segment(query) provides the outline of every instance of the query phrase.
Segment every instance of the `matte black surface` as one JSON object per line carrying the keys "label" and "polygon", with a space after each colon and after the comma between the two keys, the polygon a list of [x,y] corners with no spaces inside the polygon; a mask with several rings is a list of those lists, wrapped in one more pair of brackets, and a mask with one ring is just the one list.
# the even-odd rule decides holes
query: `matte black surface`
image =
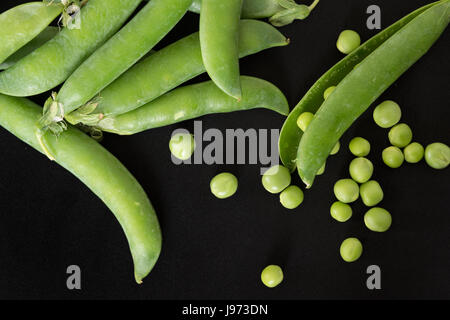
{"label": "matte black surface", "polygon": [[[192,129],[193,121],[154,130],[130,137],[106,135],[102,144],[121,160],[143,185],[158,212],[164,239],[162,255],[151,275],[140,286],[134,283],[131,258],[125,237],[117,221],[101,201],[76,178],[0,127],[0,284],[0,298],[132,299],[355,299],[450,298],[450,213],[448,207],[450,169],[439,171],[429,168],[424,161],[418,164],[404,164],[400,169],[389,169],[381,162],[381,152],[388,144],[387,131],[376,126],[369,109],[343,137],[341,152],[329,160],[325,173],[305,195],[305,201],[297,210],[289,211],[281,207],[277,196],[267,193],[260,184],[259,165],[175,165],[171,162],[168,143],[172,130],[181,127]],[[263,77],[284,90],[292,108],[317,78],[343,57],[337,50],[335,44],[339,32],[344,29],[355,29],[364,41],[378,32],[366,29],[366,9],[371,3],[381,6],[383,28],[430,1],[422,0],[351,0],[329,1],[323,0],[309,18],[280,29],[291,38],[290,46],[270,50],[241,60],[241,74]],[[449,144],[449,34],[448,29],[431,50],[389,89],[377,102],[392,98],[399,103],[403,112],[402,120],[412,127],[415,140],[425,145],[438,140]],[[392,213],[393,225],[387,233],[379,234],[366,230],[363,221],[364,207],[360,201],[354,206],[354,216],[349,222],[341,224],[330,219],[329,208],[334,199],[332,188],[335,181],[348,175],[347,169],[352,157],[346,146],[353,136],[363,136],[371,142],[372,150],[369,157],[375,164],[374,178],[384,187],[385,197],[381,205]],[[202,118],[204,128],[280,128],[284,118],[265,109]],[[209,191],[209,180],[219,171],[230,171],[237,175],[240,183],[238,193],[228,200],[216,200]],[[359,237],[365,246],[363,256],[356,263],[346,264],[339,256],[340,242],[350,236]],[[285,280],[278,288],[268,290],[260,281],[260,272],[268,264],[279,264],[284,268]],[[189,13],[159,46],[166,45],[198,29],[198,16]],[[82,290],[69,291],[66,287],[66,267],[73,263],[82,268]],[[372,264],[380,265],[382,272],[382,290],[371,291],[366,288],[366,267]],[[2,11],[26,1],[3,0],[0,7]],[[48,94],[32,99],[41,104]],[[295,184],[300,184],[298,177],[293,175]]]}

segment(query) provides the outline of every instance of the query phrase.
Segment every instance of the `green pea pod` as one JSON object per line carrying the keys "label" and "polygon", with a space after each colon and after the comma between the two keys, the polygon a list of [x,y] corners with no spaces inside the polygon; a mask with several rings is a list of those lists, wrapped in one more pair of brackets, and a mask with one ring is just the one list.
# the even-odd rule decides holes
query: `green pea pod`
{"label": "green pea pod", "polygon": [[69,78],[62,87],[54,102],[49,105],[40,121],[41,126],[45,129],[49,129],[55,133],[60,131],[59,123],[65,115],[86,104],[98,93],[144,56],[168,33],[185,14],[192,0],[152,0],[125,26],[106,43],[86,60]]}
{"label": "green pea pod", "polygon": [[296,167],[297,151],[303,132],[297,127],[297,118],[304,112],[308,112],[315,113],[324,101],[323,96],[325,90],[331,86],[335,86],[359,63],[383,43],[413,19],[427,9],[439,3],[435,2],[418,9],[403,18],[370,39],[353,52],[345,57],[322,76],[309,90],[291,112],[285,121],[281,130],[279,140],[279,148],[280,158],[283,164],[293,172]]}
{"label": "green pea pod", "polygon": [[307,187],[311,186],[317,172],[324,163],[330,152],[341,136],[362,113],[393,83],[419,59],[426,53],[447,27],[450,20],[450,0],[445,0],[428,9],[416,17],[382,44],[367,57],[339,83],[334,91],[324,102],[309,125],[300,142],[297,154],[297,168],[301,178]]}
{"label": "green pea pod", "polygon": [[42,2],[32,2],[20,5],[0,14],[0,63],[4,62],[7,58],[24,46],[34,38],[50,24],[63,10],[63,6],[54,4],[53,5],[49,5]]}
{"label": "green pea pod", "polygon": [[200,16],[200,29],[199,33],[202,57],[207,72],[216,85],[226,93],[240,101],[242,94],[240,81],[239,60],[239,24],[242,5],[242,0],[205,0],[202,4]]}
{"label": "green pea pod", "polygon": [[20,49],[9,57],[4,62],[0,64],[0,70],[5,70],[9,68],[26,56],[43,45],[58,34],[60,28],[56,27],[50,27],[45,28],[41,33]]}
{"label": "green pea pod", "polygon": [[[298,4],[293,0],[244,0],[241,14],[241,18],[254,19],[269,18],[270,22],[276,26],[283,26],[291,23],[296,19],[305,19],[319,2],[319,0],[316,0],[309,6]],[[189,10],[196,13],[200,13],[201,9],[202,0],[194,0]]]}
{"label": "green pea pod", "polygon": [[[73,174],[89,187],[112,211],[121,225],[128,240],[134,263],[135,278],[138,283],[151,271],[159,256],[161,248],[161,233],[157,217],[154,210],[143,189],[136,180],[118,160],[98,143],[75,128],[70,127],[58,137],[48,134],[44,138],[45,142],[55,157],[56,162]],[[44,152],[35,135],[36,122],[42,113],[42,108],[24,98],[11,97],[0,94],[0,125],[25,142],[40,152]]]}
{"label": "green pea pod", "polygon": [[[205,68],[202,59],[198,32],[194,33],[168,46],[138,63],[126,72],[102,91],[98,100],[94,101],[94,105],[98,103],[97,107],[91,112],[79,109],[67,115],[66,119],[72,124],[83,123],[87,125],[94,125],[104,116],[108,116],[122,114],[135,109],[149,102],[189,80],[205,72]],[[239,39],[239,56],[243,57],[271,47],[287,45],[289,41],[276,29],[267,23],[256,20],[241,20]]]}
{"label": "green pea pod", "polygon": [[222,113],[260,108],[266,108],[285,115],[289,112],[288,102],[282,92],[276,87],[267,81],[251,77],[241,76],[242,89],[243,91],[242,100],[238,101],[224,93],[211,81],[201,83],[178,88],[141,107],[127,113],[121,115],[106,117],[97,124],[98,129],[123,135],[130,135],[150,129],[168,125],[209,114]]}
{"label": "green pea pod", "polygon": [[0,93],[15,96],[29,96],[39,94],[52,89],[63,82],[85,59],[115,33],[126,20],[134,11],[142,0],[91,0],[81,8],[81,24],[79,29],[64,28],[58,35],[5,71],[0,73]]}

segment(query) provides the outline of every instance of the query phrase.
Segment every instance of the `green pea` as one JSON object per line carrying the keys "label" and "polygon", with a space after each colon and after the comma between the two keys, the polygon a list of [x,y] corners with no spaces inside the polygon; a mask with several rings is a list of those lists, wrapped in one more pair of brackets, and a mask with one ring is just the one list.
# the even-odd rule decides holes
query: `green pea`
{"label": "green pea", "polygon": [[297,120],[297,124],[300,129],[304,132],[307,128],[312,120],[314,116],[311,112],[305,112],[301,114],[300,115]]}
{"label": "green pea", "polygon": [[304,198],[304,194],[303,192],[298,186],[292,185],[283,190],[280,195],[280,201],[283,206],[284,207],[288,209],[294,209],[296,208],[303,202]]}
{"label": "green pea", "polygon": [[336,220],[340,222],[344,222],[350,219],[352,215],[352,208],[347,204],[339,201],[335,201],[332,205],[330,209],[330,213],[332,217]]}
{"label": "green pea", "polygon": [[363,202],[366,206],[374,206],[381,202],[384,196],[383,190],[378,182],[374,180],[371,180],[364,183],[360,186],[360,195]]}
{"label": "green pea", "polygon": [[340,254],[344,261],[349,262],[353,262],[359,259],[362,253],[363,249],[361,242],[356,238],[346,238],[342,243],[340,247]]}
{"label": "green pea", "polygon": [[405,147],[405,149],[403,150],[405,161],[409,163],[416,163],[420,161],[423,158],[424,154],[424,149],[422,145],[416,142],[414,142]]}
{"label": "green pea", "polygon": [[334,155],[338,153],[340,149],[340,142],[338,141],[335,145],[330,153],[330,155]]}
{"label": "green pea", "polygon": [[277,265],[270,265],[265,268],[264,269],[261,274],[261,280],[263,284],[270,288],[276,287],[278,285],[282,282],[284,275],[283,277],[283,272],[281,268]]}
{"label": "green pea", "polygon": [[331,93],[336,89],[336,86],[332,86],[328,88],[324,91],[324,92],[323,96],[325,100],[326,100]]}
{"label": "green pea", "polygon": [[357,156],[358,157],[362,157],[367,156],[370,152],[371,147],[369,141],[361,137],[355,137],[350,141],[349,145],[349,149],[353,155]]}
{"label": "green pea", "polygon": [[349,167],[349,172],[352,179],[359,183],[364,183],[368,181],[371,177],[373,173],[373,165],[371,161],[366,158],[360,157],[353,159]]}
{"label": "green pea", "polygon": [[359,196],[359,187],[357,183],[351,179],[341,179],[336,182],[334,186],[334,193],[337,199],[342,202],[345,203],[349,203],[353,202],[357,200]]}
{"label": "green pea", "polygon": [[446,144],[440,143],[432,143],[426,147],[425,152],[425,160],[429,166],[435,169],[445,169],[449,165],[450,161],[450,148]]}
{"label": "green pea", "polygon": [[382,158],[384,163],[388,166],[392,168],[397,168],[401,166],[404,160],[404,156],[402,152],[399,148],[394,146],[390,146],[390,147],[385,148],[382,153]]}
{"label": "green pea", "polygon": [[320,168],[316,174],[317,175],[322,175],[325,171],[326,163],[324,163],[321,168]]}
{"label": "green pea", "polygon": [[360,37],[358,33],[352,30],[345,30],[340,33],[336,45],[339,51],[345,54],[349,54],[350,53],[359,47],[361,43],[361,41]]}
{"label": "green pea", "polygon": [[390,227],[392,222],[392,218],[389,212],[383,208],[375,207],[368,210],[364,216],[364,220],[366,227],[372,231],[379,232],[383,232],[387,231]]}
{"label": "green pea", "polygon": [[412,136],[413,136],[412,132],[410,128],[407,124],[402,123],[396,125],[392,128],[390,130],[388,135],[390,143],[395,146],[401,148],[402,148],[408,145],[412,140]]}
{"label": "green pea", "polygon": [[279,193],[289,186],[291,182],[291,176],[289,170],[285,167],[281,165],[275,165],[269,169],[265,172],[262,178],[262,183],[264,187],[268,192],[273,193]]}
{"label": "green pea", "polygon": [[401,110],[398,104],[393,101],[388,100],[383,102],[377,106],[374,110],[373,115],[374,120],[377,125],[383,128],[389,128],[393,126],[399,122],[401,118]]}
{"label": "green pea", "polygon": [[195,147],[195,141],[193,135],[188,133],[177,133],[171,137],[169,144],[169,148],[173,156],[181,160],[185,160],[189,159],[192,155],[194,151]]}
{"label": "green pea", "polygon": [[211,180],[210,184],[210,188],[213,195],[220,199],[228,198],[235,194],[237,190],[238,186],[238,181],[236,177],[232,174],[227,172],[224,172],[217,175]]}

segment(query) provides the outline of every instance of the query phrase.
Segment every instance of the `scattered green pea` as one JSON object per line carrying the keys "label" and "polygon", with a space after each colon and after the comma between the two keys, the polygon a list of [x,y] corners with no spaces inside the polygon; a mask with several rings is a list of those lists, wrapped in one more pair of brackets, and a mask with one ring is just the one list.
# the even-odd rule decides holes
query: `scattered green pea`
{"label": "scattered green pea", "polygon": [[324,92],[323,96],[325,100],[326,100],[331,93],[336,89],[336,86],[332,86],[328,88],[324,91]]}
{"label": "scattered green pea", "polygon": [[424,149],[422,145],[416,142],[414,142],[405,147],[405,149],[403,150],[405,161],[409,163],[416,163],[420,161],[424,156]]}
{"label": "scattered green pea", "polygon": [[357,200],[359,196],[359,187],[357,183],[351,179],[341,179],[336,182],[334,186],[334,193],[337,199],[342,202],[345,203],[349,203],[353,202]]}
{"label": "scattered green pea", "polygon": [[303,202],[304,198],[304,194],[303,192],[298,186],[292,185],[283,190],[280,195],[280,201],[283,206],[284,207],[288,209],[294,209],[296,208]]}
{"label": "scattered green pea", "polygon": [[273,193],[279,193],[289,186],[291,182],[291,176],[289,170],[285,167],[281,165],[275,165],[269,169],[265,172],[262,178],[262,183],[264,187],[268,192]]}
{"label": "scattered green pea", "polygon": [[359,157],[352,160],[349,167],[349,173],[353,180],[359,183],[364,183],[368,181],[371,177],[373,173],[373,165],[371,161],[366,158],[362,157]]}
{"label": "scattered green pea", "polygon": [[238,186],[238,181],[236,177],[232,174],[227,172],[224,172],[217,175],[211,180],[210,184],[210,188],[213,195],[220,199],[228,198],[235,194],[237,190]]}
{"label": "scattered green pea", "polygon": [[321,175],[325,172],[326,164],[327,163],[324,163],[321,168],[320,168],[316,174],[317,175]]}
{"label": "scattered green pea", "polygon": [[356,238],[346,238],[342,243],[340,247],[340,254],[344,261],[349,262],[353,262],[359,259],[362,253],[363,249],[361,242]]}
{"label": "scattered green pea", "polygon": [[431,167],[435,169],[445,169],[449,165],[450,161],[450,148],[446,144],[440,143],[432,143],[427,146],[425,150],[425,159],[427,164]]}
{"label": "scattered green pea", "polygon": [[394,146],[390,146],[390,147],[385,148],[382,153],[382,158],[384,163],[388,166],[392,168],[397,168],[401,166],[404,160],[404,156],[402,152],[399,148]]}
{"label": "scattered green pea", "polygon": [[391,144],[397,147],[402,148],[408,145],[412,140],[412,136],[413,136],[412,132],[410,128],[407,124],[402,123],[396,125],[390,129],[388,136]]}
{"label": "scattered green pea", "polygon": [[335,145],[330,153],[330,155],[334,155],[338,153],[340,149],[340,142],[338,141]]}
{"label": "scattered green pea", "polygon": [[177,133],[171,137],[169,144],[169,148],[173,156],[181,160],[185,160],[189,159],[192,155],[194,151],[195,147],[195,141],[193,135],[188,133]]}
{"label": "scattered green pea", "polygon": [[358,33],[352,30],[345,30],[340,33],[336,45],[339,51],[345,54],[349,54],[350,53],[359,47],[361,43],[361,41],[360,37]]}
{"label": "scattered green pea", "polygon": [[300,115],[297,120],[297,124],[300,129],[301,129],[304,133],[312,120],[314,116],[315,115],[310,112],[305,112],[301,114]]}
{"label": "scattered green pea", "polygon": [[398,104],[393,101],[388,100],[383,102],[377,106],[374,110],[373,115],[374,120],[377,125],[383,128],[389,128],[393,126],[399,122],[401,118],[401,110]]}
{"label": "scattered green pea", "polygon": [[360,186],[360,195],[362,200],[365,205],[370,207],[376,205],[380,202],[381,202],[384,196],[383,190],[378,182],[374,180],[371,180],[364,183]]}
{"label": "scattered green pea", "polygon": [[339,201],[335,201],[332,205],[330,209],[330,213],[332,217],[336,220],[340,222],[344,222],[350,219],[352,215],[352,210],[351,206],[345,203]]}
{"label": "scattered green pea", "polygon": [[278,285],[282,282],[284,275],[283,277],[283,272],[281,268],[279,266],[275,265],[270,265],[265,268],[264,269],[261,274],[261,280],[263,284],[270,288],[276,287]]}
{"label": "scattered green pea", "polygon": [[371,147],[369,141],[361,137],[355,137],[350,141],[349,145],[349,149],[353,155],[354,155],[358,157],[363,157],[367,156],[370,152]]}
{"label": "scattered green pea", "polygon": [[389,212],[383,208],[375,207],[368,210],[364,216],[364,220],[366,227],[372,231],[379,232],[383,232],[387,231],[390,227],[392,222],[392,218]]}

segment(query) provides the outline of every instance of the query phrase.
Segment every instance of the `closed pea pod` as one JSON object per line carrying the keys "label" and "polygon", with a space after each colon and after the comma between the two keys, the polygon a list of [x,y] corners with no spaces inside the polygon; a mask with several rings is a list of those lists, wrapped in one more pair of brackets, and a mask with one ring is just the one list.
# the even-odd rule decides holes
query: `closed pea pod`
{"label": "closed pea pod", "polygon": [[449,21],[450,1],[443,1],[422,13],[386,41],[364,60],[340,82],[333,93],[322,105],[300,141],[298,152],[297,168],[300,176],[306,185],[310,187],[318,170],[325,161],[329,153],[337,141],[350,126],[370,105],[385,90],[402,74],[421,57],[425,54],[446,28]]}
{"label": "closed pea pod", "polygon": [[43,2],[32,2],[20,5],[0,14],[0,63],[4,62],[6,59],[33,39],[49,25],[63,10],[63,6],[59,4],[54,4],[50,5]]}
{"label": "closed pea pod", "polygon": [[[94,112],[97,116],[92,118],[92,114],[84,114],[77,110],[65,116],[67,120],[73,124],[80,122],[93,126],[102,116],[119,115],[135,109],[151,101],[181,84],[205,72],[205,68],[202,59],[198,32],[194,33],[164,48],[141,61],[131,68],[103,90],[100,94],[100,98]],[[288,45],[288,40],[278,30],[266,23],[255,20],[241,20],[239,38],[239,56],[243,57],[271,47]]]}
{"label": "closed pea pod", "polygon": [[209,114],[230,112],[258,108],[266,108],[277,112],[284,115],[288,113],[289,108],[285,97],[281,91],[269,82],[259,79],[250,77],[242,76],[241,79],[243,91],[243,97],[240,102],[224,93],[211,81],[201,83],[178,88],[141,107],[121,115],[105,117],[96,126],[98,129],[123,135],[130,135],[150,129],[168,125]]}
{"label": "closed pea pod", "polygon": [[90,0],[81,10],[81,24],[80,29],[72,29],[64,28],[59,34],[10,68],[0,74],[0,93],[16,96],[29,96],[39,94],[49,90],[60,84],[93,52],[118,30],[124,21],[129,17],[142,0]]}
{"label": "closed pea pod", "polygon": [[[159,256],[161,248],[161,234],[159,224],[154,210],[144,191],[137,181],[121,163],[105,149],[96,142],[75,128],[70,127],[58,137],[48,134],[44,136],[45,142],[58,163],[73,174],[89,187],[108,207],[114,214],[121,225],[128,240],[135,267],[135,278],[138,283],[151,271]],[[11,97],[0,94],[0,125],[25,142],[40,152],[44,152],[35,136],[36,122],[43,109],[26,99]]]}
{"label": "closed pea pod", "polygon": [[226,1],[218,0],[203,0],[200,15],[200,38],[201,50],[204,64],[207,72],[216,85],[226,93],[239,101],[242,96],[239,68],[239,47],[238,49],[239,41],[239,24],[242,5],[242,0],[230,0]]}

